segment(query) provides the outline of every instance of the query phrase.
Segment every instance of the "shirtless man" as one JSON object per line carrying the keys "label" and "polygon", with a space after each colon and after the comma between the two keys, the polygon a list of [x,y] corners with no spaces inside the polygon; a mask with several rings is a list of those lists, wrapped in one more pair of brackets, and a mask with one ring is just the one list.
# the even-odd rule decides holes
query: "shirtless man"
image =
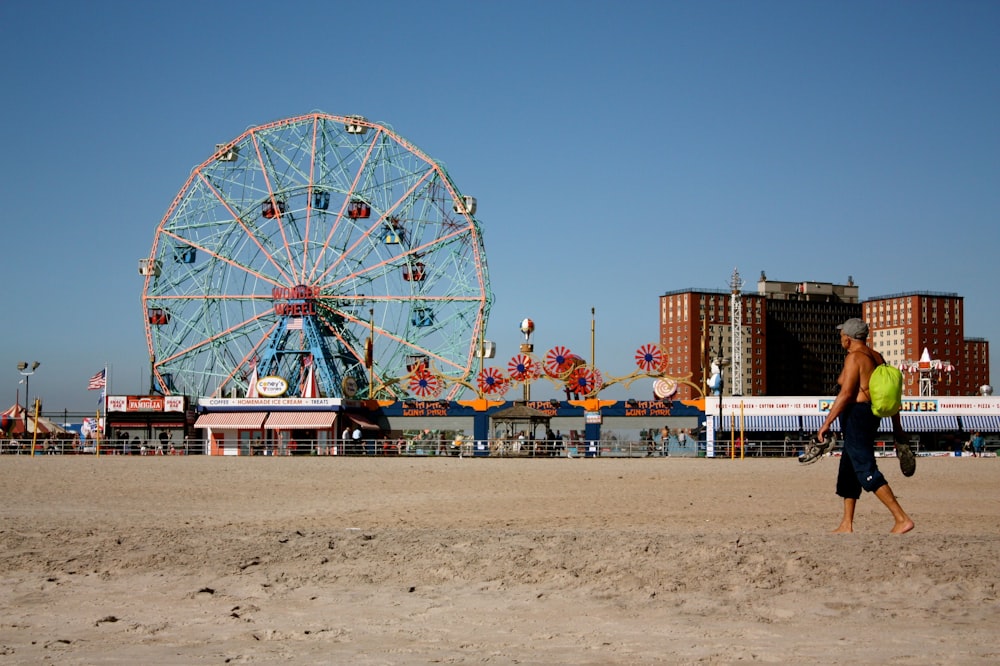
{"label": "shirtless man", "polygon": [[[841,344],[847,353],[843,369],[838,380],[840,390],[817,436],[820,441],[824,439],[835,420],[839,418],[843,435],[843,448],[835,492],[844,499],[843,518],[834,533],[852,533],[856,504],[863,490],[873,493],[891,512],[895,523],[890,533],[902,534],[914,529],[914,523],[901,507],[885,478],[878,469],[874,453],[874,442],[880,419],[872,414],[869,396],[867,390],[869,377],[874,369],[883,362],[881,355],[867,346],[869,327],[862,319],[853,318],[838,326]],[[899,414],[892,418],[895,435],[903,434]]]}

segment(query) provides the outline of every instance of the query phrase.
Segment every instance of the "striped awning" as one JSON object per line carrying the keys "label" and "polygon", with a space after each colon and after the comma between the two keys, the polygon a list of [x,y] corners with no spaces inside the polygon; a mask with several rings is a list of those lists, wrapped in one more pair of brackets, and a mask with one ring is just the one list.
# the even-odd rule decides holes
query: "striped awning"
{"label": "striped awning", "polygon": [[[738,415],[722,415],[722,430],[728,431],[734,429],[739,430],[742,426],[743,430],[750,432],[775,432],[798,431],[800,427],[798,415],[764,415],[746,416],[741,419]],[[715,415],[715,423],[718,424],[718,417]]]}
{"label": "striped awning", "polygon": [[961,422],[965,430],[969,432],[981,431],[990,432],[1000,432],[1000,416],[990,415],[974,415],[964,416],[961,416]]}
{"label": "striped awning", "polygon": [[[958,430],[957,418],[953,416],[934,414],[902,414],[901,419],[903,428],[907,432],[936,432]],[[804,432],[814,432],[820,428],[825,420],[825,415],[810,415],[802,417]],[[892,418],[883,418],[880,423],[878,431],[883,433],[892,432]],[[840,432],[839,418],[833,425],[831,430]]]}
{"label": "striped awning", "polygon": [[193,426],[199,428],[244,429],[260,430],[268,412],[218,412],[216,413],[208,413],[200,415]]}
{"label": "striped awning", "polygon": [[[902,414],[901,419],[903,428],[907,432],[935,432],[957,430],[958,427],[956,416],[922,414],[918,415],[912,414]],[[803,430],[807,432],[815,432],[820,428],[825,420],[825,415],[808,415],[802,417]],[[879,432],[892,432],[892,418],[883,418],[878,428]],[[840,432],[839,419],[834,422],[831,430]]]}
{"label": "striped awning", "polygon": [[287,412],[271,412],[264,426],[266,429],[333,429],[337,417],[336,413],[327,411],[323,412],[309,411],[289,411]]}
{"label": "striped awning", "polygon": [[[936,432],[957,430],[959,429],[957,417],[953,415],[927,414],[902,414],[901,419],[904,430],[908,432]],[[891,431],[892,427],[892,420],[888,418],[883,418],[881,426],[887,427],[887,431]]]}
{"label": "striped awning", "polygon": [[[826,415],[804,415],[802,418],[802,427],[804,432],[811,433],[816,433],[823,424],[826,418]],[[840,432],[839,418],[832,424],[831,431]]]}

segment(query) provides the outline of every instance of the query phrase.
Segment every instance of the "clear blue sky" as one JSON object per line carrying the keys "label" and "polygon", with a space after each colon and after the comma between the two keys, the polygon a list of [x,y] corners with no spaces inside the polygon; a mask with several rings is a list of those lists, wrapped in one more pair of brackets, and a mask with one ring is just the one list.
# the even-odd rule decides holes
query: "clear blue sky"
{"label": "clear blue sky", "polygon": [[[657,338],[658,295],[687,287],[723,289],[736,266],[752,291],[761,270],[774,280],[857,281],[863,298],[904,291],[954,291],[966,297],[965,335],[1000,342],[997,261],[1000,233],[1000,3],[979,1],[761,2],[498,1],[468,2],[190,2],[5,0],[0,6],[3,105],[0,109],[4,316],[0,363],[0,403],[12,405],[18,385],[17,361],[42,361],[30,385],[47,410],[91,411],[99,393],[85,391],[88,377],[109,362],[114,393],[144,392],[149,383],[137,259],[148,254],[157,225],[193,167],[251,126],[316,110],[382,121],[445,165],[460,191],[477,197],[496,302],[486,335],[497,343],[501,365],[518,351],[520,319],[534,318],[536,351],[562,345],[589,357],[591,306],[596,308],[597,365],[613,376],[632,371],[634,349]],[[633,384],[635,395],[649,396],[651,382]],[[1000,349],[994,349],[992,381],[996,382]]]}

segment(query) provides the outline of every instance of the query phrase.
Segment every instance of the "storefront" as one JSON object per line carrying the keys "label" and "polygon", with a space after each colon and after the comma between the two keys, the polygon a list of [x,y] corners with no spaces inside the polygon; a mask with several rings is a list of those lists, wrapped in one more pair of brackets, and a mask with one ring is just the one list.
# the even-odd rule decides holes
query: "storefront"
{"label": "storefront", "polygon": [[153,454],[167,454],[185,451],[190,437],[194,414],[188,414],[187,399],[183,396],[148,395],[144,396],[108,396],[107,403],[105,438],[101,448],[109,453]]}
{"label": "storefront", "polygon": [[199,414],[194,424],[205,444],[206,452],[212,455],[317,455],[336,454],[338,450],[337,426],[342,403],[340,398],[293,398],[201,398],[198,405]]}
{"label": "storefront", "polygon": [[[706,421],[710,444],[714,439],[714,435],[721,432],[722,443],[733,433],[764,434],[796,434],[799,439],[814,433],[822,426],[834,401],[834,397],[751,397],[710,398],[707,402]],[[953,448],[952,442],[965,442],[972,432],[992,433],[1000,431],[1000,398],[989,396],[904,396],[902,401],[901,424],[907,435],[918,439],[922,448],[934,450]],[[892,419],[882,418],[879,428],[879,440],[892,441]],[[840,423],[836,421],[831,426],[832,431],[840,433]]]}

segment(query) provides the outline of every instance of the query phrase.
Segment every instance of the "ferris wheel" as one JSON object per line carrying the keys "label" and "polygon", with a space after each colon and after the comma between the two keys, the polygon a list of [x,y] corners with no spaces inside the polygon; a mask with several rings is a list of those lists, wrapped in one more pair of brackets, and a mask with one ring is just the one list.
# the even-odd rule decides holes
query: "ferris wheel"
{"label": "ferris wheel", "polygon": [[[484,245],[474,198],[462,195],[442,166],[388,127],[359,116],[336,116],[316,112],[250,128],[195,168],[160,222],[149,256],[140,260],[146,333],[156,388],[165,393],[198,396],[245,396],[257,377],[271,377],[288,386],[286,395],[340,397],[406,397],[406,382],[400,381],[416,364],[433,365],[441,375],[470,380],[481,364],[477,351],[492,303]],[[455,383],[449,398],[461,388]]]}

